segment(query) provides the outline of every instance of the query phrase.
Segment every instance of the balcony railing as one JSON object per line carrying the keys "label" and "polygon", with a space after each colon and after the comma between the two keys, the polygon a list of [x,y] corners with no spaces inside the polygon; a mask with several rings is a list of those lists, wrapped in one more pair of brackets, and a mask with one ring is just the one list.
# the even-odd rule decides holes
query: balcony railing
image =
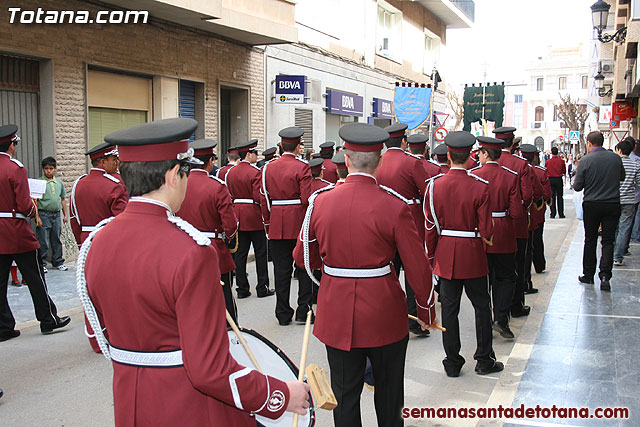
{"label": "balcony railing", "polygon": [[472,21],[474,21],[475,15],[475,4],[473,0],[451,0],[452,3],[459,9]]}

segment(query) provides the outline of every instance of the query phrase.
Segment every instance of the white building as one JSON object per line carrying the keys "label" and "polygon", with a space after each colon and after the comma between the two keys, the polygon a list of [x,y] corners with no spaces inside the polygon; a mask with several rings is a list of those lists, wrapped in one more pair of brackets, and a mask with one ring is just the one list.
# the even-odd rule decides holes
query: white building
{"label": "white building", "polygon": [[[440,55],[446,45],[446,28],[469,28],[473,23],[474,1],[426,0],[415,1],[353,0],[325,0],[321,3],[313,0],[301,0],[296,3],[295,18],[300,43],[288,45],[271,45],[266,48],[266,73],[265,86],[266,136],[265,147],[275,146],[278,141],[278,131],[285,127],[296,125],[305,129],[304,141],[307,148],[316,148],[327,140],[339,143],[338,130],[343,124],[351,122],[369,122],[383,127],[392,123],[394,119],[392,107],[396,82],[412,82],[430,85],[432,71],[438,67]],[[276,76],[304,76],[304,103],[281,103],[281,95],[276,96]],[[434,111],[444,111],[444,94],[439,92],[434,100]],[[295,82],[287,85],[296,86]]]}

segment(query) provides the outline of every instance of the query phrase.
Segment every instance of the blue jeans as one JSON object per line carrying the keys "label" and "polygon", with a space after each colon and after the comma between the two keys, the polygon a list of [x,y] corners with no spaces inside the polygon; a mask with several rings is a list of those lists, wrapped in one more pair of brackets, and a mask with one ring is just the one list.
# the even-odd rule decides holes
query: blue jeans
{"label": "blue jeans", "polygon": [[614,261],[622,261],[624,254],[628,248],[629,241],[631,236],[631,230],[636,213],[637,205],[635,204],[620,204],[621,212],[618,224],[616,235],[614,251]]}
{"label": "blue jeans", "polygon": [[640,209],[637,209],[633,228],[631,236],[631,240],[638,241],[640,241]]}
{"label": "blue jeans", "polygon": [[36,228],[36,234],[41,247],[40,250],[40,254],[43,265],[44,265],[47,257],[49,248],[51,249],[51,262],[54,267],[64,264],[64,260],[62,257],[62,244],[60,239],[61,225],[60,212],[40,211],[39,213],[42,223],[42,227]]}

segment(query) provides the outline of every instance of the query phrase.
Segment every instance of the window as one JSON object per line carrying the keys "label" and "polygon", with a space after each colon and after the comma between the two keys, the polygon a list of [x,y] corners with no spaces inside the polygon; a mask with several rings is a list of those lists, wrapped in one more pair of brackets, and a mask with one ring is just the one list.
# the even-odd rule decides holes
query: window
{"label": "window", "polygon": [[567,77],[565,76],[560,76],[558,82],[558,89],[561,90],[566,90],[567,86]]}
{"label": "window", "polygon": [[431,75],[433,68],[436,67],[439,61],[440,51],[440,38],[434,34],[425,29],[424,59],[423,64],[423,73],[427,75]]}
{"label": "window", "polygon": [[542,78],[537,78],[536,81],[536,90],[538,91],[542,91],[544,87],[544,79]]}
{"label": "window", "polygon": [[382,1],[378,1],[378,20],[376,38],[376,53],[391,59],[400,60],[401,40],[401,35],[402,13],[390,5]]}
{"label": "window", "polygon": [[515,95],[514,98],[514,103],[521,104],[523,101],[523,95]]}
{"label": "window", "polygon": [[582,89],[588,89],[588,76],[586,75],[582,75],[581,78],[582,86],[581,84]]}
{"label": "window", "polygon": [[540,122],[544,121],[544,108],[540,106],[539,106],[535,108],[535,120],[536,122]]}

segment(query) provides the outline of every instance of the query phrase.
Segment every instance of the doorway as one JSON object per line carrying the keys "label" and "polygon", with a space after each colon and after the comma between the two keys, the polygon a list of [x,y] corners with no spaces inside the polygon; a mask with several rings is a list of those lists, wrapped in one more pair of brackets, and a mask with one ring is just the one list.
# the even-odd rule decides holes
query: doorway
{"label": "doorway", "polygon": [[223,166],[227,163],[226,156],[228,148],[249,141],[249,93],[248,89],[230,86],[220,86],[220,126],[219,157]]}

